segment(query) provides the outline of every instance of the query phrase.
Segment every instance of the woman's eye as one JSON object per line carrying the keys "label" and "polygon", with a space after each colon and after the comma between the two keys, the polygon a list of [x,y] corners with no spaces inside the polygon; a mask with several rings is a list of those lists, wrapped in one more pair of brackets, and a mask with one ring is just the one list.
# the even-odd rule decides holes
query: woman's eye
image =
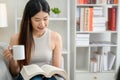
{"label": "woman's eye", "polygon": [[41,20],[36,20],[34,21],[39,22]]}
{"label": "woman's eye", "polygon": [[45,21],[49,19],[45,18],[44,21],[45,19]]}

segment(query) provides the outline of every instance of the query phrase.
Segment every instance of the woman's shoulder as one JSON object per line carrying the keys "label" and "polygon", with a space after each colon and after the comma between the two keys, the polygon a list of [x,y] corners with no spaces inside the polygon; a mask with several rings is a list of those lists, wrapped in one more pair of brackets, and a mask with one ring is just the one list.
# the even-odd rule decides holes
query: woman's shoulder
{"label": "woman's shoulder", "polygon": [[61,35],[59,33],[55,31],[51,31],[51,37],[55,39],[61,39]]}
{"label": "woman's shoulder", "polygon": [[14,39],[18,39],[19,35],[19,33],[16,33],[12,35],[11,38]]}
{"label": "woman's shoulder", "polygon": [[62,39],[61,35],[57,32],[55,31],[51,31],[51,39],[52,49],[54,49],[59,48],[59,50],[61,45],[62,47]]}

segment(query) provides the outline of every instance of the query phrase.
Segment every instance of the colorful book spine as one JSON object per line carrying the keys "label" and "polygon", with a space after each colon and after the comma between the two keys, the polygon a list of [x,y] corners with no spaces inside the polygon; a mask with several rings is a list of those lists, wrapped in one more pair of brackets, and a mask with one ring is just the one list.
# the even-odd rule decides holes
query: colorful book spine
{"label": "colorful book spine", "polygon": [[115,8],[108,8],[108,30],[115,31],[116,31],[116,17],[117,9]]}

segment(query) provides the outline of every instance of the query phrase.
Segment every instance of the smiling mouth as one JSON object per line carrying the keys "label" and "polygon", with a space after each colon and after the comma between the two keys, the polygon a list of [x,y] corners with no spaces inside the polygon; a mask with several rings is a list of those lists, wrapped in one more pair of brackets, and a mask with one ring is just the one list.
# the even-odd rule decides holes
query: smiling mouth
{"label": "smiling mouth", "polygon": [[45,28],[42,28],[38,27],[39,30],[43,30]]}

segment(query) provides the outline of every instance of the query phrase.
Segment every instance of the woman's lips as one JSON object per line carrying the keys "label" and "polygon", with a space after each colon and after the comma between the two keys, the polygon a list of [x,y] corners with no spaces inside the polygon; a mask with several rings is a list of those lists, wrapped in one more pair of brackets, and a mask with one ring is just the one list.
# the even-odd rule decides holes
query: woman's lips
{"label": "woman's lips", "polygon": [[43,30],[45,28],[42,28],[38,27],[39,30]]}

